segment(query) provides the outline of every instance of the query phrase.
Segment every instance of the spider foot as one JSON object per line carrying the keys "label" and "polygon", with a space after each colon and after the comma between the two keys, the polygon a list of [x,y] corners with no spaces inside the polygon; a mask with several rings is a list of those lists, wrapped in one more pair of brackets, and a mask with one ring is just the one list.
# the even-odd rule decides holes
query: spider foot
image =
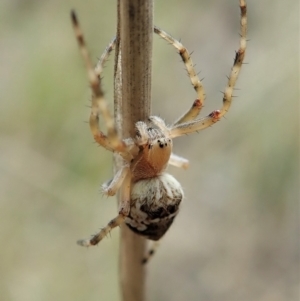
{"label": "spider foot", "polygon": [[78,240],[77,243],[79,246],[88,247],[92,246],[91,241],[92,240],[86,239],[80,239],[82,240]]}
{"label": "spider foot", "polygon": [[116,192],[116,191],[112,189],[110,185],[111,185],[113,179],[110,180],[102,184],[100,188],[100,192],[105,195],[108,196],[114,196]]}

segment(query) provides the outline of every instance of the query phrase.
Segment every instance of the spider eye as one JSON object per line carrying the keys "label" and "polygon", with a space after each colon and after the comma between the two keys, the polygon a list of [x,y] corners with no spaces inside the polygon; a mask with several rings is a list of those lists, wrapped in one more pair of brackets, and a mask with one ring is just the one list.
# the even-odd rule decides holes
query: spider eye
{"label": "spider eye", "polygon": [[154,128],[150,127],[146,130],[149,132],[153,130],[153,129]]}
{"label": "spider eye", "polygon": [[160,148],[164,148],[164,146],[167,146],[167,143],[163,143],[161,140],[157,140],[157,144],[158,143]]}

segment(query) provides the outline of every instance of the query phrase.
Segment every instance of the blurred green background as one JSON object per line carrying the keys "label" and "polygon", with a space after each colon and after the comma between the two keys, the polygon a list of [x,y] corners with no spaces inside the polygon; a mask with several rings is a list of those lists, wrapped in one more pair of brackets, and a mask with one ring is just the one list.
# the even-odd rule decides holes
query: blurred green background
{"label": "blurred green background", "polygon": [[[0,139],[0,222],[0,284],[1,300],[43,301],[52,300],[119,300],[118,277],[118,230],[116,230],[96,248],[87,249],[78,247],[74,242],[79,238],[87,237],[105,224],[116,215],[116,201],[99,195],[99,185],[112,176],[112,155],[94,144],[87,124],[89,92],[86,74],[68,17],[71,7],[77,10],[92,56],[95,62],[115,32],[116,20],[116,1],[74,0],[62,1],[0,0],[0,94],[1,100]],[[169,171],[182,183],[186,195],[180,214],[163,240],[160,248],[148,267],[148,300],[169,300],[276,301],[299,300],[299,66],[299,1],[248,1],[249,40],[246,58],[237,86],[236,97],[230,111],[223,120],[213,127],[199,133],[180,138],[175,141],[175,153],[190,159],[190,169],[185,171],[170,167]],[[194,51],[192,58],[203,80],[207,96],[203,115],[220,107],[224,88],[239,40],[239,9],[237,0],[185,1],[174,0],[155,2],[155,24],[179,38],[190,51]],[[170,122],[187,109],[196,97],[176,50],[155,36],[153,63],[153,114],[158,114]],[[113,58],[104,71],[104,88],[112,110],[113,89],[112,82]]]}

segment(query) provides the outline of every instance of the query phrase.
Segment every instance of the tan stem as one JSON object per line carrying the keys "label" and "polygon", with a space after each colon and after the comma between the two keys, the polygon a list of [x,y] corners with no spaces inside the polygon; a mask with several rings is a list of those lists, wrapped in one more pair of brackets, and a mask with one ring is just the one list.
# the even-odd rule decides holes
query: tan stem
{"label": "tan stem", "polygon": [[[151,79],[153,24],[153,0],[118,0],[118,22],[115,73],[115,117],[118,133],[124,138],[135,135],[134,125],[136,121],[145,120],[150,116],[151,102]],[[126,225],[122,225],[121,230],[120,259],[120,272],[121,294],[123,301],[143,301],[145,298],[145,268],[141,263],[142,259],[145,254],[145,249],[146,243],[143,238],[133,233]],[[116,162],[117,167],[122,162]],[[122,197],[122,188],[119,196]]]}

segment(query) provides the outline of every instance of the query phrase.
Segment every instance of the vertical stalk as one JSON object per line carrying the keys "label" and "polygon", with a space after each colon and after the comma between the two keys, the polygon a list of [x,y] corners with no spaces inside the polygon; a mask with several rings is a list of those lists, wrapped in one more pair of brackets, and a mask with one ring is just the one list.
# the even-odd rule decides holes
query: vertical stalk
{"label": "vertical stalk", "polygon": [[[153,24],[153,0],[118,0],[118,21],[115,72],[115,119],[118,132],[123,138],[135,136],[134,126],[135,122],[146,119],[150,115],[151,103],[151,86],[152,54]],[[133,233],[126,225],[122,225],[121,230],[120,257],[120,273],[121,295],[123,301],[143,301],[145,298],[145,267],[140,263],[145,253],[145,248],[146,244],[145,239]],[[123,163],[115,161],[116,167]],[[122,190],[118,197],[122,197]]]}

